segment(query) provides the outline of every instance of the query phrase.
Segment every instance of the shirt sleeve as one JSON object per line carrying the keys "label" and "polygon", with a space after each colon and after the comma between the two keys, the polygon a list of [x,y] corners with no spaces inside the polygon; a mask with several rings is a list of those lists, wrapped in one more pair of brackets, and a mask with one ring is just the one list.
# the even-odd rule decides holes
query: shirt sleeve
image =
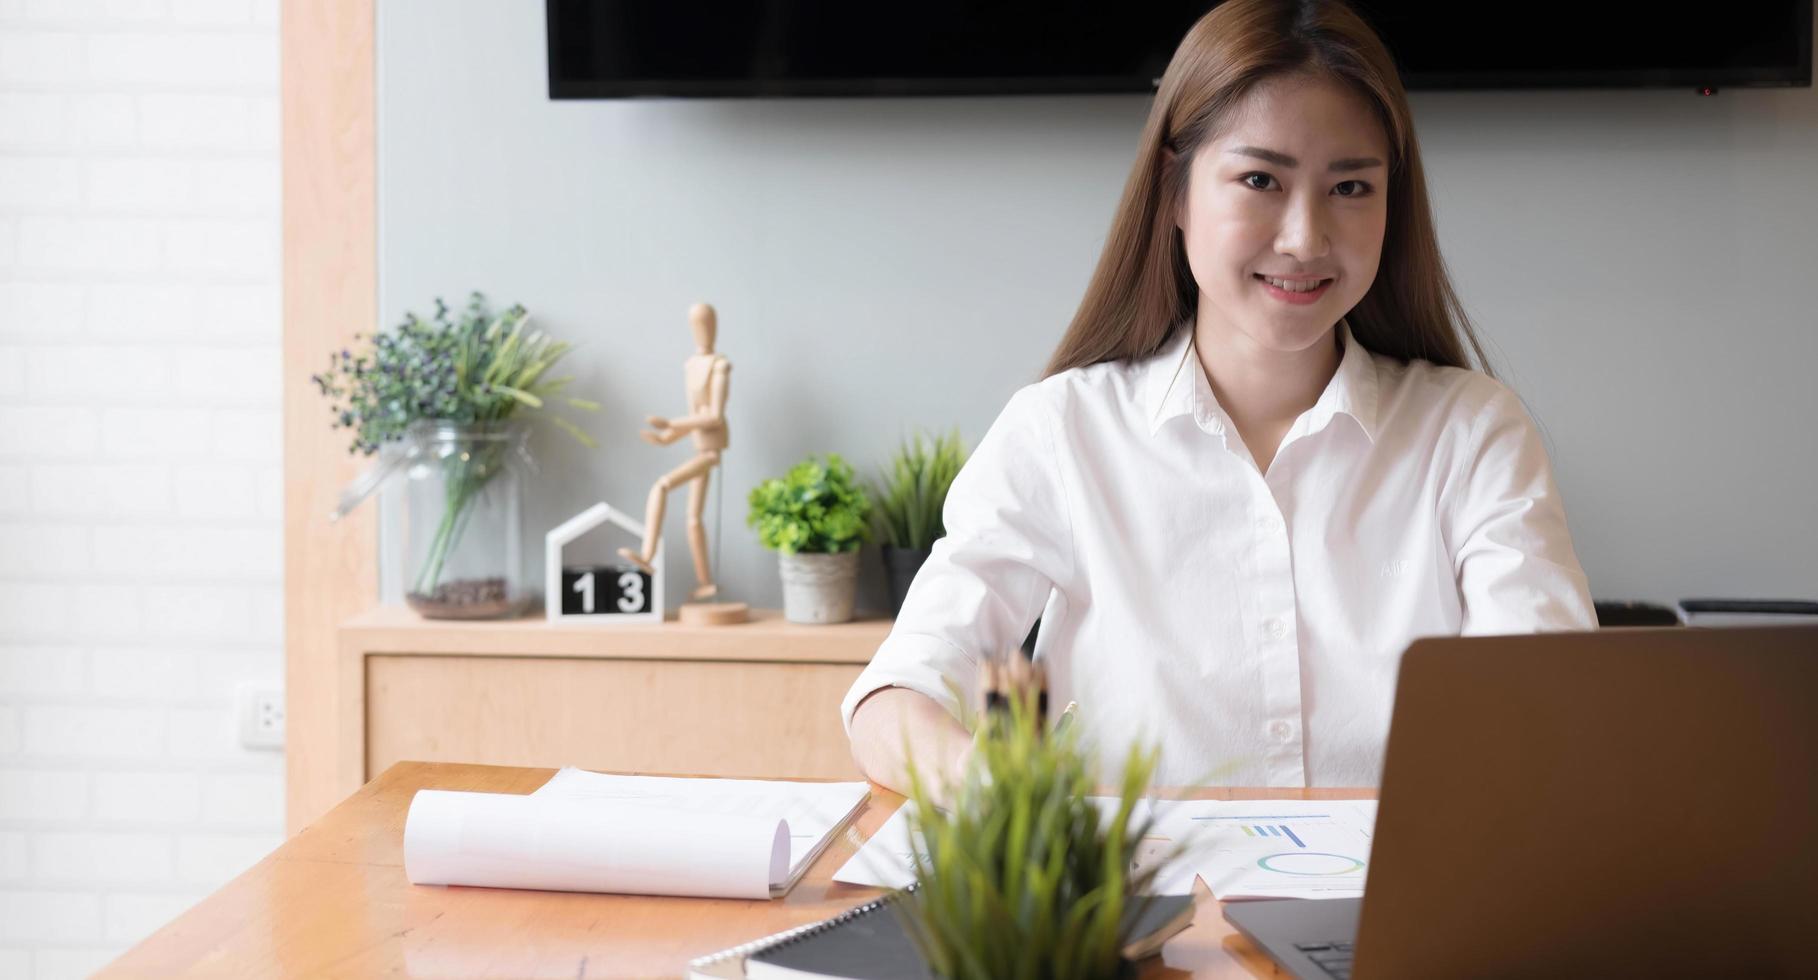
{"label": "shirt sleeve", "polygon": [[1474,635],[1593,629],[1597,623],[1587,580],[1574,552],[1563,506],[1538,429],[1515,394],[1500,385],[1478,419],[1464,457],[1452,511],[1453,562],[1463,609],[1462,634]]}
{"label": "shirt sleeve", "polygon": [[1056,455],[1056,415],[1044,402],[1039,386],[1028,386],[1014,395],[952,482],[943,510],[944,534],[914,579],[892,630],[846,696],[840,709],[848,734],[857,705],[870,693],[883,687],[902,687],[927,695],[960,719],[962,704],[974,710],[980,654],[1014,648],[1023,640],[1044,606],[1051,589],[1071,571],[1073,556],[1071,526]]}

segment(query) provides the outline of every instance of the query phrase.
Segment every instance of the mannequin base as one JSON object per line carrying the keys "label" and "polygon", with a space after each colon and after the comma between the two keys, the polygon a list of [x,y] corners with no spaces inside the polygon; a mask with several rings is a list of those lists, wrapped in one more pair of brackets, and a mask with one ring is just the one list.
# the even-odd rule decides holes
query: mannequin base
{"label": "mannequin base", "polygon": [[749,606],[744,602],[691,602],[682,604],[678,610],[678,621],[686,625],[699,626],[717,626],[741,624],[749,621]]}

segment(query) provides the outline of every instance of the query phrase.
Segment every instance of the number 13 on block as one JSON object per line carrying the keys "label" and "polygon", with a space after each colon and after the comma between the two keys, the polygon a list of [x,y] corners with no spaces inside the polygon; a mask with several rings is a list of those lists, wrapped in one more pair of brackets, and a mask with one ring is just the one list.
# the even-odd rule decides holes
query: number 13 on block
{"label": "number 13 on block", "polygon": [[562,570],[562,615],[567,616],[598,616],[605,617],[646,613],[650,611],[651,581],[649,575],[638,570],[615,566],[565,566]]}

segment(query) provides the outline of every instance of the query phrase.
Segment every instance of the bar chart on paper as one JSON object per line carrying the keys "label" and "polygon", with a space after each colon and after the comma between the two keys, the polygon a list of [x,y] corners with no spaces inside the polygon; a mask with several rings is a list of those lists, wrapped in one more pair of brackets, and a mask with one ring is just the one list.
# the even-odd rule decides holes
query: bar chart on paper
{"label": "bar chart on paper", "polygon": [[1251,837],[1264,837],[1273,836],[1290,840],[1296,847],[1305,848],[1305,844],[1299,836],[1295,834],[1292,828],[1286,825],[1251,825],[1245,824],[1240,826],[1245,834]]}
{"label": "bar chart on paper", "polygon": [[1170,805],[1160,818],[1161,832],[1185,845],[1199,875],[1219,900],[1357,897],[1363,892],[1376,809],[1375,801],[1354,801],[1191,801]]}

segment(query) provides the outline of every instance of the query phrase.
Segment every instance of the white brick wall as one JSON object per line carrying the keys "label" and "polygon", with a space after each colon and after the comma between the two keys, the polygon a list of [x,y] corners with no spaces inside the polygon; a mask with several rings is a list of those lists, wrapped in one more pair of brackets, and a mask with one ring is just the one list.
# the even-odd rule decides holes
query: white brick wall
{"label": "white brick wall", "polygon": [[266,854],[281,841],[282,755],[238,746],[231,698],[240,682],[278,683],[282,674],[277,0],[0,0],[0,977],[85,977]]}

